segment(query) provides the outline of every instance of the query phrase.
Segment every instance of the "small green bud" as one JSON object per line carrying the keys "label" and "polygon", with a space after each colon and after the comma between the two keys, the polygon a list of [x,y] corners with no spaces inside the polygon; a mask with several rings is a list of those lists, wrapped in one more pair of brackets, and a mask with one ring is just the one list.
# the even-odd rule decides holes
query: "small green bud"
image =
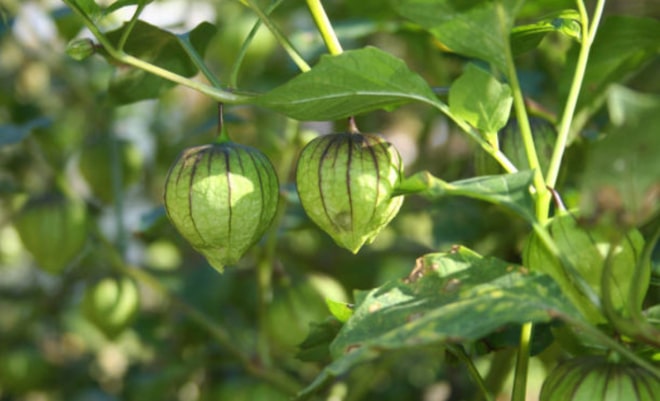
{"label": "small green bud", "polygon": [[71,41],[67,44],[66,53],[72,58],[77,61],[81,61],[91,56],[96,53],[96,48],[94,42],[90,39],[84,38],[82,39],[75,39]]}

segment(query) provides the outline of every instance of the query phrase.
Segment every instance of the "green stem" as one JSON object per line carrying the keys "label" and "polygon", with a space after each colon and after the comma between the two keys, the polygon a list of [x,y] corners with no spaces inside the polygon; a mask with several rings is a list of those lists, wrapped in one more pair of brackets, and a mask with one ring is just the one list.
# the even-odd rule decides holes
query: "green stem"
{"label": "green stem", "polygon": [[211,72],[201,56],[194,47],[190,41],[189,36],[179,36],[179,41],[182,45],[184,49],[189,56],[193,62],[209,81],[216,89],[221,89],[222,85],[216,76]]}
{"label": "green stem", "polygon": [[298,67],[303,72],[309,71],[311,68],[302,57],[289,40],[272,21],[261,9],[256,3],[255,0],[247,0],[247,3],[250,9],[257,14],[260,19],[268,28],[275,37],[276,39],[284,49],[292,60]]}
{"label": "green stem", "polygon": [[488,372],[484,379],[484,383],[490,394],[496,395],[500,393],[513,366],[514,354],[515,350],[511,349],[506,349],[494,353]]}
{"label": "green stem", "polygon": [[516,362],[516,367],[513,386],[512,396],[511,401],[524,401],[526,398],[527,373],[528,371],[530,350],[533,331],[533,324],[528,322],[522,325]]}
{"label": "green stem", "polygon": [[[592,44],[595,38],[596,33],[603,11],[605,0],[598,0],[596,6],[591,24],[589,24],[589,17],[584,4],[582,0],[576,1],[580,16],[580,21],[583,33],[581,44],[573,79],[559,125],[557,138],[547,173],[546,178],[547,185],[555,188],[563,156],[567,143],[571,126],[575,113],[577,102],[583,82],[590,50]],[[543,211],[547,213],[550,206],[550,197],[546,196],[543,200]]]}
{"label": "green stem", "polygon": [[[534,188],[538,199],[542,194],[547,193],[547,188],[544,180],[535,146],[524,98],[518,77],[512,52],[508,40],[504,46],[507,72],[506,72],[509,83],[512,90],[514,109],[520,130],[520,134],[522,139],[530,169],[535,170],[534,181]],[[538,221],[543,225],[547,220],[547,214],[540,211],[538,200],[536,209]],[[500,16],[500,21],[504,21],[504,11],[501,5],[497,9]]]}
{"label": "green stem", "polygon": [[507,173],[514,173],[518,171],[516,167],[500,150],[495,148],[486,140],[482,136],[478,131],[463,120],[453,115],[446,104],[439,100],[430,100],[426,98],[420,98],[419,100],[434,107],[444,114],[449,118],[460,128],[486,152],[497,161],[504,169]]}
{"label": "green stem", "polygon": [[342,47],[320,0],[306,0],[310,12],[328,50],[331,55],[340,55],[343,51]]}
{"label": "green stem", "polygon": [[468,369],[470,375],[480,390],[483,396],[483,399],[487,401],[492,401],[493,399],[492,395],[489,392],[483,379],[481,375],[478,371],[472,360],[466,353],[462,346],[454,345],[447,345],[447,350],[449,351],[465,364]]}
{"label": "green stem", "polygon": [[[229,88],[236,88],[238,80],[238,73],[247,53],[248,48],[253,40],[262,24],[262,19],[257,19],[243,43],[238,53],[231,70],[228,83]],[[270,4],[264,15],[269,16],[284,0],[278,0]]]}
{"label": "green stem", "polygon": [[198,91],[217,101],[233,104],[241,104],[248,103],[252,98],[252,96],[238,94],[216,88],[184,77],[157,66],[141,60],[115,48],[83,10],[69,0],[62,0],[82,18],[86,26],[112,58],[121,63],[132,66],[176,83]]}
{"label": "green stem", "polygon": [[129,36],[138,20],[139,16],[142,12],[145,6],[146,6],[146,2],[140,2],[137,7],[132,17],[127,26],[123,31],[117,46],[118,51],[123,51],[124,48]]}
{"label": "green stem", "polygon": [[225,328],[215,323],[210,317],[196,309],[180,298],[172,293],[153,276],[144,270],[134,266],[127,265],[112,245],[108,243],[103,236],[99,234],[99,238],[109,251],[110,262],[113,268],[146,286],[174,305],[192,321],[201,327],[231,355],[235,358],[250,375],[266,382],[288,394],[295,395],[301,387],[294,379],[278,371],[266,369],[254,362],[251,357],[236,346],[236,342]]}

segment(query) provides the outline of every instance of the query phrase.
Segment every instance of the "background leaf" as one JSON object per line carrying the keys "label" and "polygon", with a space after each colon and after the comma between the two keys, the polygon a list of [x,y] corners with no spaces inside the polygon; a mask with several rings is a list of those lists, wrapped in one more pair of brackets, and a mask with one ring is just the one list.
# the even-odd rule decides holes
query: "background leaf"
{"label": "background leaf", "polygon": [[[171,32],[166,31],[142,21],[137,21],[125,47],[126,52],[143,60],[186,77],[193,77],[198,71],[185,50],[179,42],[179,38]],[[120,104],[124,104],[146,99],[157,97],[175,84],[139,69],[129,68],[118,71],[111,81],[109,91],[113,100]],[[215,27],[204,21],[188,34],[196,50],[203,56],[206,47],[210,39],[215,33]],[[108,38],[116,45],[127,26],[125,24],[122,28],[108,33]]]}
{"label": "background leaf", "polygon": [[388,109],[416,99],[431,104],[437,101],[435,95],[425,81],[418,75],[410,70],[403,61],[383,51],[373,47],[367,47],[362,49],[347,51],[337,56],[323,56],[318,64],[309,71],[301,74],[279,87],[272,90],[257,98],[258,104],[299,120],[335,120],[382,108]]}
{"label": "background leaf", "polygon": [[588,154],[584,172],[581,177],[582,189],[585,193],[582,205],[585,213],[593,220],[606,216],[619,226],[635,226],[643,223],[660,210],[660,165],[657,154],[660,144],[660,98],[640,94],[636,96],[630,91],[616,88],[609,93],[608,103],[621,124],[609,128],[607,136],[595,144]]}
{"label": "background leaf", "polygon": [[505,51],[514,19],[523,2],[522,0],[504,0],[500,1],[470,0],[459,1],[449,0],[394,0],[394,7],[400,15],[414,22],[427,30],[451,51],[464,55],[477,58],[491,62],[502,71],[506,71]]}
{"label": "background leaf", "polygon": [[[657,19],[628,16],[609,16],[603,22],[599,29],[591,50],[585,74],[582,91],[578,100],[578,109],[589,108],[596,110],[604,99],[604,95],[610,84],[624,80],[630,77],[634,71],[639,71],[640,67],[657,57],[660,52],[660,23]],[[577,48],[568,55],[565,71],[570,71],[574,70],[577,58]],[[572,74],[564,74],[560,86],[565,95],[568,91]]]}
{"label": "background leaf", "polygon": [[465,120],[475,127],[487,133],[494,133],[506,125],[509,117],[513,100],[510,87],[501,83],[486,71],[472,64],[468,64],[463,73],[451,86],[448,100],[450,109],[453,114]]}

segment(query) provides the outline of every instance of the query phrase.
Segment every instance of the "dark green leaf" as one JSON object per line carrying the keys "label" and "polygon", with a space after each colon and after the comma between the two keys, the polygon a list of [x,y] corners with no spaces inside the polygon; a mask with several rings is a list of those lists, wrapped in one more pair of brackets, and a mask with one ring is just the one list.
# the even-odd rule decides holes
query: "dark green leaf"
{"label": "dark green leaf", "polygon": [[311,323],[309,333],[303,342],[298,346],[299,350],[296,357],[304,361],[324,361],[329,359],[329,345],[336,336],[342,325],[339,321],[333,318],[329,318],[320,323]]}
{"label": "dark green leaf", "polygon": [[[125,47],[126,52],[140,59],[186,77],[193,76],[199,71],[179,41],[178,36],[142,21],[138,21],[131,33]],[[136,68],[119,69],[118,73],[111,81],[109,90],[111,95],[116,102],[122,104],[129,103],[145,99],[158,97],[161,93],[176,84]],[[204,22],[197,27],[189,34],[195,38],[194,45],[202,56],[212,33],[211,24]],[[107,34],[108,38],[116,45],[127,25]]]}
{"label": "dark green leaf", "polygon": [[464,72],[451,86],[448,99],[450,109],[453,115],[463,119],[475,127],[487,133],[494,133],[506,125],[509,117],[513,100],[509,86],[501,83],[489,73],[473,64],[468,64]]}
{"label": "dark green leaf", "polygon": [[484,176],[448,183],[424,171],[407,178],[398,186],[397,194],[409,194],[416,193],[432,199],[447,196],[463,196],[481,200],[506,207],[530,222],[535,221],[533,203],[529,189],[533,179],[533,171],[523,171],[513,174]]}
{"label": "dark green leaf", "polygon": [[520,54],[535,48],[548,33],[553,32],[558,32],[579,40],[581,39],[581,29],[578,12],[574,10],[563,10],[543,18],[535,23],[518,26],[512,29],[511,38],[511,43],[513,54]]}
{"label": "dark green leaf", "polygon": [[309,392],[331,378],[344,373],[357,364],[367,361],[385,352],[434,344],[453,343],[477,340],[509,324],[521,324],[527,322],[550,322],[555,311],[577,317],[577,312],[563,296],[557,284],[548,276],[493,258],[485,258],[463,247],[458,247],[447,253],[436,253],[423,256],[407,279],[391,281],[381,287],[358,294],[354,315],[344,325],[330,347],[331,353],[335,359],[305,392]]}
{"label": "dark green leaf", "polygon": [[200,55],[204,55],[207,47],[213,37],[217,32],[217,27],[209,22],[203,22],[198,25],[192,30],[180,36],[186,39],[191,43],[193,47]]}
{"label": "dark green leaf", "polygon": [[309,71],[301,74],[283,85],[257,98],[258,104],[299,120],[334,120],[381,108],[391,108],[415,100],[431,103],[437,102],[431,89],[421,77],[409,69],[403,61],[376,48],[368,47],[362,49],[347,51],[337,56],[323,56],[318,64]]}
{"label": "dark green leaf", "polygon": [[479,0],[466,0],[462,1],[448,0],[394,0],[394,6],[399,14],[426,29],[451,51],[491,62],[502,71],[506,71],[506,48],[509,44],[509,38],[515,16],[522,4],[523,0],[503,0],[499,1]]}
{"label": "dark green leaf", "polygon": [[617,226],[629,227],[642,224],[660,210],[660,164],[657,159],[660,145],[660,98],[643,95],[634,96],[632,92],[617,88],[609,93],[608,102],[618,124],[612,127],[605,138],[595,144],[588,155],[582,178],[582,187],[585,192],[582,205],[585,213],[592,219],[606,218]]}

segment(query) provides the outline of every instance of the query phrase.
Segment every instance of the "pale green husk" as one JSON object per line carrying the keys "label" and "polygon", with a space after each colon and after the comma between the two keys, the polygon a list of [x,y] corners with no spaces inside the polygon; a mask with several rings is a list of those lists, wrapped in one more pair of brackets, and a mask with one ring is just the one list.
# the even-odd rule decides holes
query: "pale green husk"
{"label": "pale green husk", "polygon": [[83,201],[66,197],[59,193],[53,193],[28,200],[15,220],[14,224],[24,246],[33,255],[38,267],[52,274],[60,274],[84,248],[88,235],[89,221],[86,207]]}
{"label": "pale green husk", "polygon": [[279,188],[276,173],[270,161],[257,149],[229,142],[223,142],[185,149],[171,168],[166,181],[164,201],[168,216],[174,225],[186,240],[198,251],[204,255],[212,266],[222,273],[224,266],[235,264],[253,244],[259,240],[271,223],[277,211]]}
{"label": "pale green husk", "polygon": [[297,189],[303,207],[310,219],[333,238],[338,245],[356,254],[364,244],[371,243],[382,229],[392,220],[399,210],[403,201],[403,196],[392,197],[393,192],[402,179],[403,169],[400,156],[393,146],[378,135],[354,133],[342,133],[322,136],[311,141],[301,152],[296,172]]}

